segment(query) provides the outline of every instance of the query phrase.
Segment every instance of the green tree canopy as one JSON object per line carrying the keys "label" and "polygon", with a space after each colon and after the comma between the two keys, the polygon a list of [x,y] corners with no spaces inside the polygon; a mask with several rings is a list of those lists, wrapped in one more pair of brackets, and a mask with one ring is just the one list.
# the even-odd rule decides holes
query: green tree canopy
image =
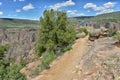
{"label": "green tree canopy", "polygon": [[55,11],[51,9],[52,10],[45,10],[43,15],[44,16],[40,18],[40,25],[39,38],[37,42],[37,46],[36,50],[38,55],[40,56],[47,51],[51,51],[49,52],[53,51],[56,54],[61,54],[59,53],[64,52],[64,49],[71,45],[74,42],[75,38],[75,32],[73,27],[72,26],[68,26],[68,19],[66,13],[67,12],[61,11]]}

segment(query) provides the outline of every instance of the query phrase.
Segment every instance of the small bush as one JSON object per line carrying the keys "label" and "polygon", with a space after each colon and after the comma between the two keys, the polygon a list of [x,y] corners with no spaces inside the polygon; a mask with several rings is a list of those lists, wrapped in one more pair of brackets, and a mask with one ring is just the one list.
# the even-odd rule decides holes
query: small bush
{"label": "small bush", "polygon": [[64,51],[68,51],[72,49],[72,47],[71,46],[67,46],[64,50]]}
{"label": "small bush", "polygon": [[5,51],[7,51],[9,47],[8,45],[0,45],[0,57],[4,56]]}
{"label": "small bush", "polygon": [[39,68],[36,68],[34,71],[35,76],[36,75],[39,75],[39,71],[40,73]]}
{"label": "small bush", "polygon": [[17,65],[18,64],[14,64],[10,65],[10,60],[4,59],[2,60],[0,60],[0,80],[26,80],[24,75],[19,72],[22,68],[23,66],[19,64]]}
{"label": "small bush", "polygon": [[111,37],[115,35],[117,31],[117,30],[110,28],[108,31],[108,36]]}
{"label": "small bush", "polygon": [[118,40],[118,41],[120,45],[120,32],[116,32],[116,35],[115,33],[114,38]]}
{"label": "small bush", "polygon": [[50,51],[46,51],[43,55],[41,66],[42,64],[46,70],[47,69],[50,68],[49,64],[54,60],[55,60],[57,56],[56,55],[53,51],[48,52]]}
{"label": "small bush", "polygon": [[89,32],[88,31],[86,28],[80,28],[78,31],[78,33],[82,33],[83,31],[87,36]]}

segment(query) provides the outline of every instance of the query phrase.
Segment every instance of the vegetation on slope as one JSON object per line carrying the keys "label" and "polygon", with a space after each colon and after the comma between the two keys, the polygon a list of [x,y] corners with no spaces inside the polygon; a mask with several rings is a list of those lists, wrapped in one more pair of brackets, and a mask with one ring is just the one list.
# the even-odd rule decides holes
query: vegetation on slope
{"label": "vegetation on slope", "polygon": [[92,21],[98,23],[112,22],[120,22],[120,12],[111,12],[113,13],[109,13],[98,15],[92,18],[88,19],[85,20],[87,21]]}
{"label": "vegetation on slope", "polygon": [[17,64],[19,65],[12,63],[15,62],[11,59],[6,59],[4,56],[5,53],[8,49],[9,48],[8,45],[0,45],[0,80],[25,80],[25,76],[23,75],[19,72],[22,67],[23,67],[23,63],[21,61],[21,64]]}
{"label": "vegetation on slope", "polygon": [[39,23],[40,22],[32,20],[18,19],[4,18],[0,18],[0,28],[15,28],[13,27],[18,28],[31,27],[38,27]]}
{"label": "vegetation on slope", "polygon": [[115,33],[114,38],[118,40],[118,44],[120,45],[120,32],[116,32],[116,35]]}
{"label": "vegetation on slope", "polygon": [[76,17],[72,17],[68,18],[69,21],[71,25],[75,25],[80,24],[80,21],[93,18],[95,16],[80,16]]}
{"label": "vegetation on slope", "polygon": [[45,68],[49,68],[49,64],[55,59],[56,59],[57,56],[62,55],[60,54],[64,52],[64,51],[72,49],[71,48],[71,44],[73,44],[75,40],[75,32],[73,27],[69,25],[68,26],[68,22],[67,18],[66,13],[62,11],[46,10],[44,12],[44,16],[40,18],[40,25],[39,38],[37,42],[37,48],[36,46],[37,55],[42,56],[42,61],[41,65],[40,65],[42,69]]}
{"label": "vegetation on slope", "polygon": [[85,20],[85,22],[91,22],[91,21],[98,24],[101,23],[113,22],[117,22],[115,23],[120,22],[120,10],[119,12],[115,12],[102,14],[95,16],[84,16],[72,17],[68,19],[72,22],[70,23],[76,24],[80,24],[81,19],[82,20]]}

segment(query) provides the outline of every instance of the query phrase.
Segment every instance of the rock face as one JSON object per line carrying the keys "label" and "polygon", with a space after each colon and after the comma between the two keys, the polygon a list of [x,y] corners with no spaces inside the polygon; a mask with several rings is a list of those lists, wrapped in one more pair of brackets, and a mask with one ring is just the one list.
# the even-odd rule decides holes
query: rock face
{"label": "rock face", "polygon": [[120,78],[120,48],[119,48],[114,45],[115,42],[116,41],[111,38],[102,38],[97,40],[96,40],[91,47],[89,51],[86,55],[84,55],[78,66],[77,74],[76,77],[77,75],[77,80],[119,80]]}
{"label": "rock face", "polygon": [[37,35],[37,28],[26,28],[22,29],[16,28],[9,28],[7,29],[0,29],[0,44],[4,45],[7,44],[10,46],[10,47],[7,54],[6,53],[6,58],[15,58],[17,62],[18,61],[21,59],[19,58],[23,58],[25,61],[28,57],[29,53],[31,49],[33,49],[35,41],[36,41]]}
{"label": "rock face", "polygon": [[83,32],[81,33],[76,34],[76,39],[81,38],[83,38],[87,35]]}
{"label": "rock face", "polygon": [[107,29],[103,27],[99,28],[101,29],[92,29],[89,34],[89,40],[93,41],[99,38],[106,37],[107,37],[108,33],[108,29]]}

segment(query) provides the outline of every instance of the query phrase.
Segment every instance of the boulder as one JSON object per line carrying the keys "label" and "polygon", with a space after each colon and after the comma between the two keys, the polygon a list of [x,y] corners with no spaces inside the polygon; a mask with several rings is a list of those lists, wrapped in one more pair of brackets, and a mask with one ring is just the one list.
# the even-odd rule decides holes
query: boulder
{"label": "boulder", "polygon": [[76,39],[80,38],[84,38],[86,35],[83,31],[82,33],[78,33],[76,36]]}

